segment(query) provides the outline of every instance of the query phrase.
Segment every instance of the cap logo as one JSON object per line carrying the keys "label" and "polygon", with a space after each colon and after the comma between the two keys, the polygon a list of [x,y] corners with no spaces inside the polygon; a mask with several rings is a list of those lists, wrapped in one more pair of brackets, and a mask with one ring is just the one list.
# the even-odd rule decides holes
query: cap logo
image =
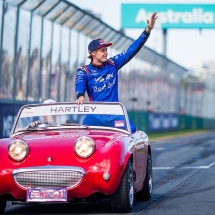
{"label": "cap logo", "polygon": [[105,44],[104,40],[100,39],[102,40],[99,40],[100,45],[101,45]]}

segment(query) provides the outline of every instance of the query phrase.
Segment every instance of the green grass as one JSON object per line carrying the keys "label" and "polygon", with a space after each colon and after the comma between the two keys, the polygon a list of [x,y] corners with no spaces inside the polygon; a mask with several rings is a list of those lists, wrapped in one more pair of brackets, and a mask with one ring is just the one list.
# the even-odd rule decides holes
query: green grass
{"label": "green grass", "polygon": [[148,133],[149,139],[154,139],[159,138],[163,137],[162,138],[166,137],[169,138],[167,137],[181,136],[185,135],[198,133],[202,132],[206,132],[208,130],[196,129],[190,129],[188,130],[182,130],[176,131],[160,132],[152,133]]}

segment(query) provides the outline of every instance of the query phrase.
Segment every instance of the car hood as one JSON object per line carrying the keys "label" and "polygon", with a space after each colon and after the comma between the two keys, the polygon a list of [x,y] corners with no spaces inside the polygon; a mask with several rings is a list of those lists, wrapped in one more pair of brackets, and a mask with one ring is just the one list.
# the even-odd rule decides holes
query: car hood
{"label": "car hood", "polygon": [[78,138],[82,136],[86,136],[90,137],[96,142],[104,144],[120,136],[126,136],[122,134],[123,133],[112,131],[49,131],[37,132],[26,133],[19,135],[14,138],[19,139],[21,139],[32,145],[37,144],[42,145],[46,144],[57,145],[65,143],[74,143],[77,139]]}
{"label": "car hood", "polygon": [[[21,134],[9,139],[5,139],[4,141],[0,141],[0,151],[3,147],[5,152],[7,151],[7,148],[11,141],[15,139],[20,139],[24,141],[28,144],[29,148],[29,153],[28,157],[24,160],[20,162],[15,162],[11,160],[12,164],[11,168],[16,167],[32,166],[37,165],[37,166],[52,165],[80,165],[80,163],[87,162],[87,160],[91,160],[91,162],[99,157],[104,160],[104,154],[109,153],[109,147],[111,147],[113,143],[117,141],[125,135],[125,134],[119,132],[109,131],[84,131],[80,132],[60,131],[47,131],[45,132],[35,132],[25,133]],[[81,136],[87,136],[91,138],[95,141],[96,145],[96,150],[93,156],[88,159],[82,159],[75,154],[74,149],[74,142]],[[2,158],[2,164],[9,162],[7,153],[3,153],[5,154]]]}

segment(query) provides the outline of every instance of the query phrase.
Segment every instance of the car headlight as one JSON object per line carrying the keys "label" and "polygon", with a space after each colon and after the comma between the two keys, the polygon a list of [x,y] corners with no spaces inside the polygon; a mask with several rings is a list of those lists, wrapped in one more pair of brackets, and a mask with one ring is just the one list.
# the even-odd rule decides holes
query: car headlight
{"label": "car headlight", "polygon": [[24,141],[20,140],[15,140],[13,141],[12,141],[8,148],[8,153],[10,157],[11,158],[16,161],[20,161],[25,159],[27,156],[29,152],[29,148],[27,144]]}
{"label": "car headlight", "polygon": [[77,139],[75,143],[75,153],[79,156],[83,158],[85,158],[89,157],[94,153],[95,149],[95,143],[91,138],[87,137],[81,137]]}

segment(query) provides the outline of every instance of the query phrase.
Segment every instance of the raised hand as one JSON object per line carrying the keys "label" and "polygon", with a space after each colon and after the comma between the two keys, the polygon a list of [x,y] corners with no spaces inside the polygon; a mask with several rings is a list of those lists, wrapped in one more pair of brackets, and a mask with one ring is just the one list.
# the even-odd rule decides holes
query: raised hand
{"label": "raised hand", "polygon": [[156,21],[157,17],[158,19],[157,12],[154,12],[149,19],[149,21],[147,18],[147,26],[146,30],[150,32],[154,27],[154,25]]}

